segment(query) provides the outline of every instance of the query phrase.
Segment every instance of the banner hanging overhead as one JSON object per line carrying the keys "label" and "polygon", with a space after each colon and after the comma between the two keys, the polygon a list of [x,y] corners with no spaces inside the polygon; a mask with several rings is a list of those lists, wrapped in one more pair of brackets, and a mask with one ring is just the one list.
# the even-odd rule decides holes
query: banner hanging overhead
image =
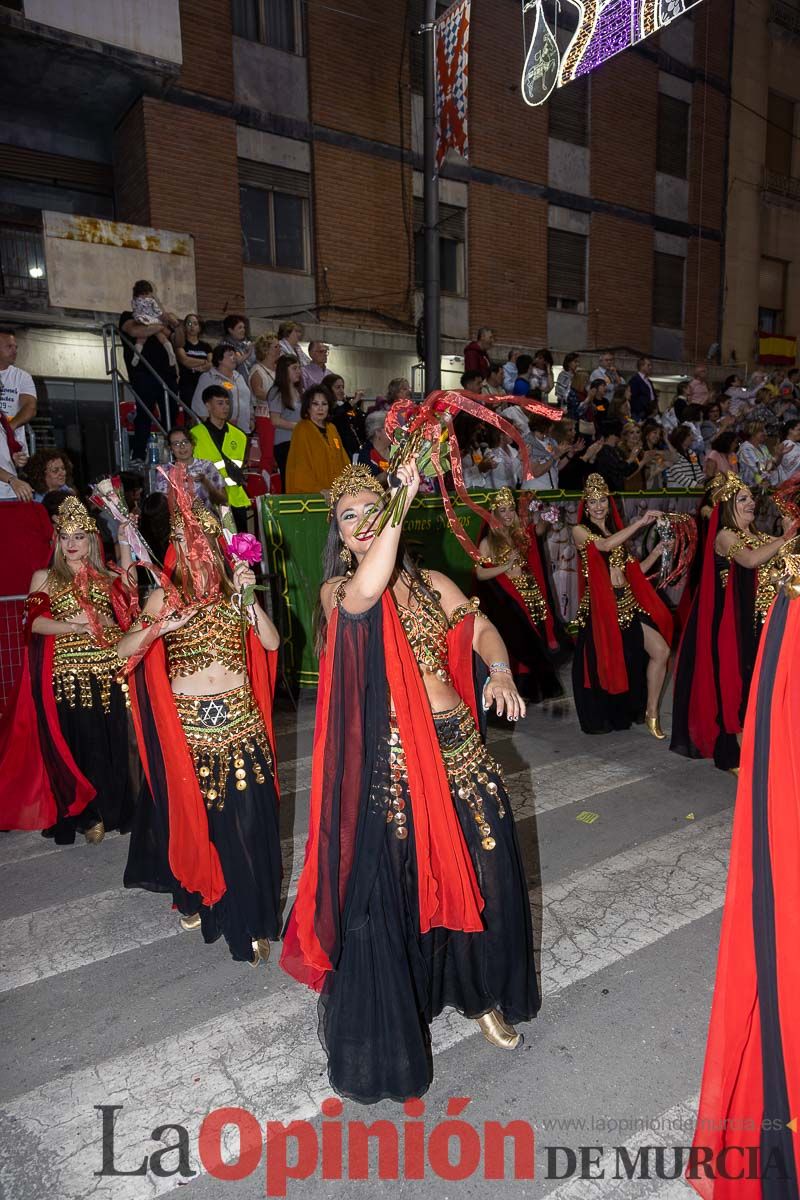
{"label": "banner hanging overhead", "polygon": [[441,165],[449,149],[453,148],[466,159],[469,151],[468,126],[468,69],[470,14],[470,0],[456,0],[436,22],[436,119],[438,135],[437,148],[437,165]]}
{"label": "banner hanging overhead", "polygon": [[587,74],[616,54],[643,40],[664,27],[698,4],[701,0],[565,0],[568,9],[576,9],[577,27],[559,40],[557,29],[559,2],[548,4],[547,9],[551,14],[549,21],[544,0],[521,0],[527,48],[521,83],[523,99],[532,107],[544,103],[555,88],[563,86],[579,76]]}

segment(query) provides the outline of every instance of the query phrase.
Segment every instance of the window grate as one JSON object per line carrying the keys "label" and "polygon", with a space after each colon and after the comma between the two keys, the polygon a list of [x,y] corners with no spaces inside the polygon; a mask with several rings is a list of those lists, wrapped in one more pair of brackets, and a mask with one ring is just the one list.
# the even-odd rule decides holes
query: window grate
{"label": "window grate", "polygon": [[552,228],[548,230],[548,308],[581,313],[585,311],[586,297],[586,263],[588,238],[584,235]]}

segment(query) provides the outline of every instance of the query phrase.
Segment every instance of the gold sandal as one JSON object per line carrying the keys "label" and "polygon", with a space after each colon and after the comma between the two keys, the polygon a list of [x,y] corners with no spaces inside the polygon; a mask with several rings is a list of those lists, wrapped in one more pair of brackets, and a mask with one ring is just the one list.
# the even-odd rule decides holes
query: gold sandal
{"label": "gold sandal", "polygon": [[515,1049],[523,1042],[523,1036],[504,1021],[504,1019],[494,1010],[476,1019],[483,1035],[492,1045],[506,1049]]}

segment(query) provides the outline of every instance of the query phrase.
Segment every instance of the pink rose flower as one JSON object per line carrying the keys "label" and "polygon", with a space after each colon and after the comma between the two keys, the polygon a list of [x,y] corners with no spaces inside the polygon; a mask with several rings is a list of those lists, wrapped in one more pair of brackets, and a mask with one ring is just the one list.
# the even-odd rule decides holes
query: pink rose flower
{"label": "pink rose flower", "polygon": [[238,533],[232,537],[229,545],[230,553],[238,560],[252,565],[261,561],[262,552],[259,540],[250,533]]}

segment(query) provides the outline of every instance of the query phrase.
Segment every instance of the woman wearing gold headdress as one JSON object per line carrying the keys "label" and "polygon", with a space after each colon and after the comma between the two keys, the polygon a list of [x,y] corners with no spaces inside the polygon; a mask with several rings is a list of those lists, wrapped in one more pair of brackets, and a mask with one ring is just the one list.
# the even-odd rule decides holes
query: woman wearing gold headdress
{"label": "woman wearing gold headdress", "polygon": [[642,564],[632,556],[626,543],[661,514],[651,509],[624,528],[604,478],[594,473],[587,478],[573,536],[581,558],[580,590],[581,596],[577,617],[579,629],[573,666],[573,689],[579,723],[585,733],[603,733],[627,728],[644,720],[653,736],[662,740],[659,707],[667,669],[672,635],[672,617],[643,573],[662,555],[659,544]]}
{"label": "woman wearing gold headdress", "polygon": [[[72,844],[78,831],[91,843],[101,842],[106,830],[129,828],[136,785],[129,763],[129,729],[126,686],[117,682],[119,663],[115,648],[123,628],[127,628],[135,599],[124,578],[106,568],[96,524],[77,497],[67,496],[54,516],[55,540],[51,567],[34,573],[25,607],[26,652],[17,691],[0,727],[0,826],[7,829],[39,829],[60,844]],[[123,569],[127,569],[131,560],[123,529],[120,539]]]}
{"label": "woman wearing gold headdress", "polygon": [[[477,1021],[484,1036],[495,1046],[514,1050],[522,1040],[513,1023],[532,1019],[538,1008],[527,883],[501,769],[487,752],[480,733],[481,717],[491,705],[513,722],[525,714],[498,631],[446,576],[418,569],[403,552],[400,526],[389,524],[377,535],[369,525],[381,502],[381,487],[366,467],[349,468],[334,481],[319,612],[320,675],[312,777],[309,841],[295,905],[286,930],[281,965],[293,977],[320,992],[320,1035],[327,1053],[329,1078],[336,1091],[365,1103],[419,1096],[432,1081],[430,1022],[447,1006]],[[402,519],[420,484],[414,464],[398,468],[400,484],[407,488]]]}
{"label": "woman wearing gold headdress", "polygon": [[231,578],[220,550],[221,527],[212,514],[195,500],[183,474],[174,467],[170,479],[173,512],[167,564],[172,579],[149,595],[141,618],[118,645],[120,657],[141,659],[131,678],[131,700],[139,749],[151,795],[136,808],[124,885],[171,893],[185,930],[200,928],[207,944],[224,936],[234,960],[257,964],[269,958],[269,942],[279,936],[281,862],[272,716],[275,652],[280,641],[276,629],[258,602],[249,606],[252,622],[241,612],[242,594],[256,582],[252,571],[243,561],[236,564]]}
{"label": "woman wearing gold headdress", "polygon": [[719,769],[738,771],[740,740],[761,630],[774,597],[781,572],[780,556],[788,552],[797,536],[797,523],[787,521],[784,535],[774,538],[754,528],[755,503],[751,491],[735,473],[717,474],[708,490],[712,508],[700,582],[694,598],[680,646],[675,673],[671,750],[691,758],[712,758]]}
{"label": "woman wearing gold headdress", "polygon": [[527,699],[534,702],[563,695],[563,690],[553,660],[559,649],[559,642],[549,597],[545,567],[542,561],[538,536],[547,526],[528,528],[519,517],[513,492],[508,487],[498,490],[490,509],[503,525],[502,530],[488,529],[478,546],[483,560],[476,568],[479,595],[484,610],[500,631],[510,652],[510,662],[521,692]]}

